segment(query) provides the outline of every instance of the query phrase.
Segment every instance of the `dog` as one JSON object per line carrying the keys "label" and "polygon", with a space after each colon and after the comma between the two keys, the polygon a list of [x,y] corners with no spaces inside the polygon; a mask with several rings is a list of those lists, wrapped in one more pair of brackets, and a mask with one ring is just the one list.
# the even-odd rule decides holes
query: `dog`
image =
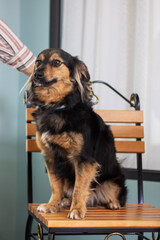
{"label": "dog", "polygon": [[90,77],[88,70],[85,64],[76,57],[74,57],[61,49],[46,49],[39,54],[35,63],[34,71],[27,83],[30,83],[29,94],[29,101],[36,109],[33,114],[36,124],[36,140],[39,148],[44,156],[52,193],[48,203],[39,205],[38,210],[46,213],[50,212],[52,213],[60,211],[62,207],[70,208],[68,218],[75,219],[81,219],[85,217],[88,206],[102,206],[111,209],[118,209],[126,204],[127,193],[127,189],[125,185],[125,179],[120,166],[116,158],[116,153],[113,135],[108,125],[104,123],[100,116],[93,111],[92,95]]}

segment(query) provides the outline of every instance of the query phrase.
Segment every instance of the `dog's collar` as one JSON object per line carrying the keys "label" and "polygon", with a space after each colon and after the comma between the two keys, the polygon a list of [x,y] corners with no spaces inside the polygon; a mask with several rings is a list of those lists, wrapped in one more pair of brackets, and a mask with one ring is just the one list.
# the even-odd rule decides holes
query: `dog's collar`
{"label": "dog's collar", "polygon": [[66,109],[66,106],[64,105],[61,106],[57,107],[56,106],[55,110],[59,110]]}
{"label": "dog's collar", "polygon": [[[66,109],[68,107],[64,105],[58,107],[54,107],[54,111]],[[51,107],[43,106],[37,106],[39,105],[35,106],[36,109],[43,110],[47,108],[51,108],[49,107],[53,108],[53,105],[52,107],[50,106]]]}

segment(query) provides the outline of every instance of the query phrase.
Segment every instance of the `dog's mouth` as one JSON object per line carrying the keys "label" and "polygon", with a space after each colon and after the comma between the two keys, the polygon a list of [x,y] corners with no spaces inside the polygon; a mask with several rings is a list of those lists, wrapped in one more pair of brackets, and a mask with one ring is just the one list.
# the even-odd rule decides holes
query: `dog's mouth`
{"label": "dog's mouth", "polygon": [[45,79],[41,79],[36,78],[32,79],[33,83],[34,83],[35,87],[48,87],[56,83],[57,83],[58,79],[57,81],[57,78],[52,79],[51,81],[46,81]]}

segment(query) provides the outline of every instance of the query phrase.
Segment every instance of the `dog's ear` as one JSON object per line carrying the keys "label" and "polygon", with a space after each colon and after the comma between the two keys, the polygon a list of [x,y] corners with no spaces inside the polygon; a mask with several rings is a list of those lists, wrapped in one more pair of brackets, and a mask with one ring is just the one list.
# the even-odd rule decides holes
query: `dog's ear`
{"label": "dog's ear", "polygon": [[88,100],[90,93],[89,87],[90,85],[90,77],[87,67],[83,62],[76,58],[75,60],[75,64],[73,73],[73,77],[76,82],[77,82],[78,88],[80,92],[82,100],[83,101],[87,98]]}

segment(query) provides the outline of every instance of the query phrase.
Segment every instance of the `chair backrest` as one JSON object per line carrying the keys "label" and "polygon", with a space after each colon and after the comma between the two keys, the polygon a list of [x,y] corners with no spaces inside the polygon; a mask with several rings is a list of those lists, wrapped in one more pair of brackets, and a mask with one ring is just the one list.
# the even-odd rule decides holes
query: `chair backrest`
{"label": "chair backrest", "polygon": [[[101,116],[105,123],[109,124],[113,133],[115,140],[115,144],[117,153],[144,153],[144,141],[141,140],[144,138],[144,129],[141,125],[143,122],[143,113],[142,111],[122,110],[95,110],[95,112]],[[27,152],[39,152],[39,150],[37,146],[35,137],[36,129],[36,125],[34,121],[34,119],[31,114],[36,109],[32,108],[27,108],[26,111],[26,117],[27,125],[26,129],[27,141],[26,147]]]}
{"label": "chair backrest", "polygon": [[[142,154],[145,150],[144,140],[143,142],[144,134],[144,128],[141,124],[143,123],[143,111],[131,110],[95,110],[95,112],[101,116],[105,123],[109,124],[113,133],[115,140],[115,145],[117,153],[133,153],[137,154],[137,165],[138,195],[138,202],[143,204],[143,187],[142,164]],[[26,108],[26,123],[27,121],[26,130],[27,139],[26,146],[26,150],[28,154],[28,202],[32,202],[32,172],[31,153],[40,151],[37,146],[35,137],[36,131],[36,125],[33,117],[32,116],[32,112],[36,109],[32,108]]]}

